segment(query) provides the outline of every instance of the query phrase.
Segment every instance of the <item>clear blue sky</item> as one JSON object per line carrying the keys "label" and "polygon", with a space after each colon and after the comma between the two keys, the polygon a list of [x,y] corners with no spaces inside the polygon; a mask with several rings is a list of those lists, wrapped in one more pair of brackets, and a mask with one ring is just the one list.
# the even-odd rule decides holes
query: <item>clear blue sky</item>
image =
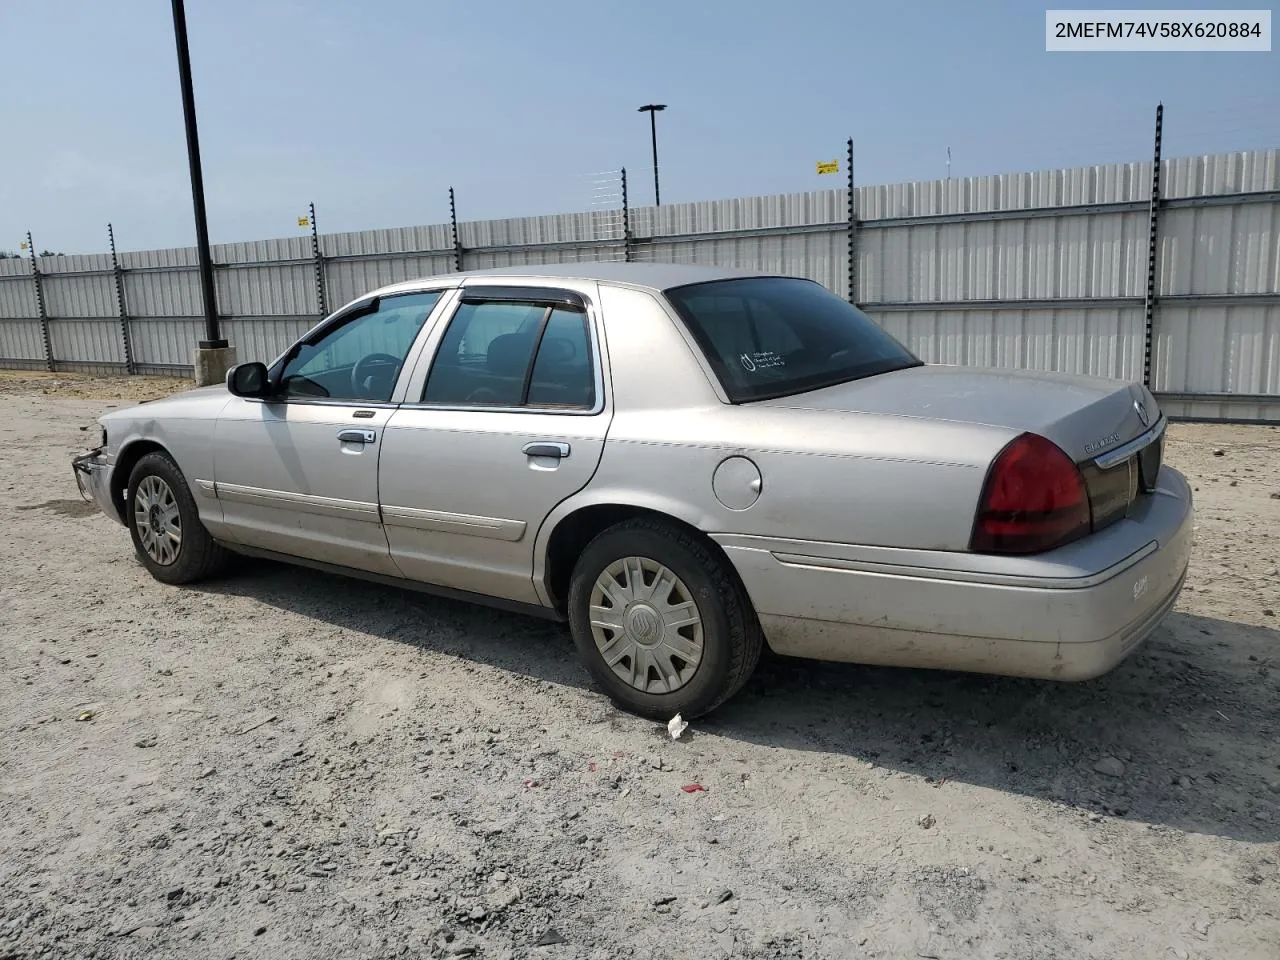
{"label": "clear blue sky", "polygon": [[[1006,0],[989,3],[723,0],[413,2],[404,0],[186,0],[212,237],[217,243],[298,234],[295,219],[314,199],[324,232],[448,221],[447,188],[455,185],[462,220],[589,209],[592,172],[629,167],[635,204],[652,202],[648,120],[635,108],[652,100],[670,105],[658,119],[663,198],[669,202],[808,190],[842,185],[842,178],[816,176],[814,161],[842,156],[845,137],[856,138],[858,181],[865,184],[942,177],[949,144],[956,176],[1144,159],[1149,156],[1154,105],[1166,103],[1166,156],[1280,146],[1280,54],[1052,54],[1044,52],[1044,5]],[[16,249],[23,232],[32,229],[38,246],[71,252],[103,250],[109,220],[123,249],[191,244],[193,231],[170,9],[165,0],[0,0],[0,57],[7,79],[0,101],[0,249]]]}

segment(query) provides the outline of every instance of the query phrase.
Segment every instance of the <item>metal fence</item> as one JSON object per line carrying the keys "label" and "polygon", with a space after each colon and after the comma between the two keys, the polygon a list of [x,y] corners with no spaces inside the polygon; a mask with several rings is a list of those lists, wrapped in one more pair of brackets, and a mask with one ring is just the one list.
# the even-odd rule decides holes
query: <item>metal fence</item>
{"label": "metal fence", "polygon": [[[810,277],[854,301],[927,361],[1083,373],[1148,382],[1172,415],[1214,419],[1280,420],[1280,149],[1128,164],[637,208],[596,209],[586,213],[388,229],[215,246],[218,311],[240,359],[271,359],[331,309],[381,284],[464,269],[610,259],[695,263],[758,269]],[[191,248],[0,261],[0,367],[142,373],[187,372],[202,327],[195,249]]]}

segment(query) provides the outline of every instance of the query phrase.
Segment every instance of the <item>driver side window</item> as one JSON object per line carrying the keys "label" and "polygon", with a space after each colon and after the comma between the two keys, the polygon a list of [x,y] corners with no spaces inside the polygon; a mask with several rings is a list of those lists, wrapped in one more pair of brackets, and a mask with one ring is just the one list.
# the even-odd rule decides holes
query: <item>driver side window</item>
{"label": "driver side window", "polygon": [[410,348],[440,296],[440,290],[380,298],[376,311],[359,315],[325,331],[309,342],[303,343],[286,363],[281,375],[281,390],[286,398],[347,400],[359,402],[385,402],[389,400]]}

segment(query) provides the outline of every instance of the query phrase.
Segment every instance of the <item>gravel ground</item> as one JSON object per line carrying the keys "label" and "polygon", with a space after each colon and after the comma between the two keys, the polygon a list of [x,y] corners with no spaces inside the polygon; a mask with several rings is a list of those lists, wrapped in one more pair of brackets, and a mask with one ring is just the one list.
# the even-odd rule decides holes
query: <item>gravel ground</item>
{"label": "gravel ground", "polygon": [[1081,685],[769,660],[743,694],[674,743],[662,727],[620,713],[590,687],[561,628],[503,613],[247,559],[226,579],[184,590],[155,583],[135,560],[125,532],[79,501],[67,461],[95,440],[94,416],[128,396],[162,395],[173,382],[0,375],[0,518],[0,957],[382,958],[386,957],[691,958],[741,957],[1276,958],[1280,934],[1280,579],[1280,429],[1174,425],[1167,460],[1191,476],[1199,497],[1199,534],[1190,583],[1175,613],[1145,648],[1109,676]]}

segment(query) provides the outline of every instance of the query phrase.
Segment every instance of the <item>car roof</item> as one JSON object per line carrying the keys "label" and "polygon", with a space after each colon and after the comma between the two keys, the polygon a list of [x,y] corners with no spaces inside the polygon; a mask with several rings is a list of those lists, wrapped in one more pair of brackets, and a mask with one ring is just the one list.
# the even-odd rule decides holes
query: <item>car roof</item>
{"label": "car roof", "polygon": [[378,294],[402,293],[422,288],[440,286],[442,281],[453,285],[461,281],[465,286],[489,278],[500,279],[506,282],[523,280],[556,279],[596,282],[614,285],[623,285],[655,291],[662,291],[686,285],[724,279],[779,275],[720,267],[679,264],[614,262],[580,262],[572,263],[506,267],[447,274],[401,282],[370,292]]}

